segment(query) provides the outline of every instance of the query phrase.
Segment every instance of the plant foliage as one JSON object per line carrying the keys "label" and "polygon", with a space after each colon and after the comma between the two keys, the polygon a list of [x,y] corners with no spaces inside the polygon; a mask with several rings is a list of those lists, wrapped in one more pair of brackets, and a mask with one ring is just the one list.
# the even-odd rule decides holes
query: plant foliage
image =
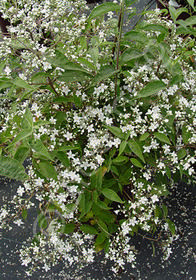
{"label": "plant foliage", "polygon": [[[140,231],[143,235],[156,236],[157,243],[163,248],[165,258],[169,258],[171,241],[175,238],[175,225],[168,217],[168,208],[161,202],[169,193],[170,188],[183,179],[195,182],[196,105],[195,38],[195,16],[190,17],[187,21],[177,20],[178,9],[171,10],[174,21],[163,17],[159,9],[146,14],[146,18],[135,26],[134,30],[124,31],[124,20],[126,13],[129,19],[136,14],[131,5],[133,1],[108,2],[95,7],[88,16],[85,1],[50,0],[44,1],[32,0],[14,1],[15,5],[6,0],[0,2],[0,8],[5,19],[9,19],[8,36],[3,36],[0,48],[0,100],[1,106],[0,125],[0,175],[23,181],[23,185],[19,187],[15,199],[16,211],[26,220],[32,197],[35,197],[39,203],[39,211],[37,221],[38,229],[30,246],[21,250],[22,265],[33,267],[42,262],[46,271],[61,258],[70,264],[83,258],[88,262],[93,262],[95,253],[104,249],[106,258],[114,262],[113,270],[116,274],[119,269],[124,267],[125,261],[135,263],[135,254],[131,246],[131,239]],[[6,226],[10,212],[3,207],[0,217],[2,228]],[[26,174],[22,164],[27,159],[31,160]],[[188,1],[192,7],[194,1]]]}

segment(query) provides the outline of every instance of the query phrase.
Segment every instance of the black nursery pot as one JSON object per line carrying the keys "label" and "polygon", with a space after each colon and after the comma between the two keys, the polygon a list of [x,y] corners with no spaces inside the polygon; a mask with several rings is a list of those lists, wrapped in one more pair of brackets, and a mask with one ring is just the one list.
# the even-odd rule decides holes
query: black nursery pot
{"label": "black nursery pot", "polygon": [[[189,12],[193,15],[196,15],[196,14],[190,6],[187,0],[175,0],[179,5],[181,7],[185,7],[189,6],[188,7]],[[156,0],[157,6],[160,9],[169,9],[169,0]],[[190,14],[189,14],[185,12],[181,13],[177,19],[179,20],[180,19],[185,20],[190,17]]]}
{"label": "black nursery pot", "polygon": [[86,0],[87,4],[97,3],[102,2],[102,0]]}

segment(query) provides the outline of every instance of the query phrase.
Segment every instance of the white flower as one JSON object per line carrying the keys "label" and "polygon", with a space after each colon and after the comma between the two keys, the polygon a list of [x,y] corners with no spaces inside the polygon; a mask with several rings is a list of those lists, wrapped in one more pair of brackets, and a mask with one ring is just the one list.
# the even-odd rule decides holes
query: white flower
{"label": "white flower", "polygon": [[56,119],[54,119],[51,115],[51,118],[49,120],[52,124],[56,124]]}
{"label": "white flower", "polygon": [[114,139],[113,144],[116,148],[120,145],[121,141],[119,138],[115,138],[117,139]]}
{"label": "white flower", "polygon": [[137,217],[133,217],[133,218],[129,220],[129,224],[132,226],[135,226],[138,222],[136,218]]}
{"label": "white flower", "polygon": [[19,186],[17,190],[18,195],[21,196],[22,196],[25,191],[23,187]]}
{"label": "white flower", "polygon": [[126,220],[125,222],[123,222],[121,226],[122,230],[122,233],[124,236],[128,234],[130,230],[130,226],[128,224]]}
{"label": "white flower", "polygon": [[189,168],[188,172],[190,176],[195,172],[193,167]]}
{"label": "white flower", "polygon": [[35,181],[36,186],[42,186],[42,185],[44,181],[45,180],[40,178],[40,176],[37,180],[36,178]]}
{"label": "white flower", "polygon": [[110,126],[111,126],[113,122],[112,118],[106,118],[106,124]]}
{"label": "white flower", "polygon": [[59,32],[59,28],[55,27],[54,30],[55,33]]}
{"label": "white flower", "polygon": [[48,69],[52,69],[52,68],[51,64],[45,61],[43,63],[43,68],[46,72]]}
{"label": "white flower", "polygon": [[21,226],[23,224],[24,224],[22,220],[20,219],[16,220],[14,222],[16,225]]}
{"label": "white flower", "polygon": [[166,144],[164,145],[163,146],[163,147],[165,155],[169,154],[170,152],[170,146]]}
{"label": "white flower", "polygon": [[67,132],[63,135],[67,140],[67,141],[71,140],[73,138],[73,134],[69,132]]}
{"label": "white flower", "polygon": [[151,198],[152,202],[154,203],[158,201],[159,201],[159,199],[157,195],[153,195]]}
{"label": "white flower", "polygon": [[143,146],[143,150],[144,148],[143,152],[145,153],[147,153],[145,152],[150,153],[151,147],[152,146]]}
{"label": "white flower", "polygon": [[8,213],[9,212],[5,209],[1,209],[1,211],[0,215],[1,219],[6,217]]}
{"label": "white flower", "polygon": [[150,230],[150,226],[148,224],[144,224],[142,227],[143,230],[148,231]]}
{"label": "white flower", "polygon": [[165,164],[162,162],[158,162],[160,163],[156,166],[160,169],[161,169],[165,168]]}
{"label": "white flower", "polygon": [[27,266],[29,266],[27,265],[31,262],[31,258],[29,257],[25,258],[27,259],[22,260],[22,265]]}
{"label": "white flower", "polygon": [[143,196],[143,197],[140,198],[139,203],[141,204],[145,204],[143,205],[147,204],[148,200],[147,198]]}
{"label": "white flower", "polygon": [[134,252],[129,252],[127,259],[127,261],[131,263],[131,262],[135,261],[135,257],[133,253]]}
{"label": "white flower", "polygon": [[122,258],[118,258],[116,261],[119,265],[119,266],[123,267],[125,264],[125,263]]}
{"label": "white flower", "polygon": [[4,72],[8,75],[13,71],[7,66],[6,66],[4,70]]}
{"label": "white flower", "polygon": [[99,37],[102,38],[104,38],[105,34],[104,31],[100,31],[99,33]]}
{"label": "white flower", "polygon": [[20,73],[19,76],[21,79],[26,80],[27,80],[27,77],[22,73]]}
{"label": "white flower", "polygon": [[43,268],[46,272],[50,270],[50,267],[45,263],[43,267]]}
{"label": "white flower", "polygon": [[101,165],[104,161],[104,159],[100,156],[102,155],[97,155],[95,158],[99,165]]}
{"label": "white flower", "polygon": [[151,176],[149,172],[145,172],[144,171],[143,176],[146,180],[150,180],[151,178]]}

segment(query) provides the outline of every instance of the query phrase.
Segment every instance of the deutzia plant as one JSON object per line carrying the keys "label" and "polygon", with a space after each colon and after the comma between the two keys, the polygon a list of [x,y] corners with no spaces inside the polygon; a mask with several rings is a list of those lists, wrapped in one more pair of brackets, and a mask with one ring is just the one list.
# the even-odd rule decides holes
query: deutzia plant
{"label": "deutzia plant", "polygon": [[[104,250],[105,258],[113,262],[112,270],[116,274],[127,262],[134,264],[137,258],[131,242],[137,234],[148,237],[162,248],[164,259],[168,258],[171,251],[171,243],[176,237],[175,225],[168,217],[168,208],[161,202],[169,193],[170,189],[180,181],[195,182],[196,144],[196,82],[195,61],[196,51],[194,35],[196,31],[191,17],[185,20],[178,20],[179,10],[171,8],[171,17],[165,17],[160,9],[143,14],[143,20],[132,30],[124,32],[124,22],[135,16],[136,12],[131,6],[132,1],[109,2],[96,6],[90,13],[84,1],[58,0],[26,0],[8,1],[0,1],[1,16],[11,23],[7,26],[8,34],[2,34],[0,49],[0,100],[1,106],[0,125],[0,175],[22,181],[13,200],[15,213],[11,212],[7,206],[3,207],[0,214],[1,228],[8,226],[8,221],[13,220],[19,225],[26,219],[29,207],[36,207],[31,199],[36,198],[39,211],[33,231],[35,235],[27,249],[24,245],[20,252],[22,264],[28,267],[28,273],[32,273],[37,266],[47,271],[61,260],[71,265],[76,262],[93,262],[96,252]],[[28,159],[30,163],[25,171],[23,164]]]}

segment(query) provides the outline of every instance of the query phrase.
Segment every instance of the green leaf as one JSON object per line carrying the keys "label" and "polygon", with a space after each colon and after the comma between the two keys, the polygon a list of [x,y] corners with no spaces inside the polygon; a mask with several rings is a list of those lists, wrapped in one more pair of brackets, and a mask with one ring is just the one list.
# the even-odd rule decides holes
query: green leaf
{"label": "green leaf", "polygon": [[85,224],[84,224],[80,226],[80,228],[84,233],[89,234],[95,235],[99,233],[98,232],[95,227]]}
{"label": "green leaf", "polygon": [[170,63],[168,62],[166,66],[169,72],[174,76],[180,74],[182,77],[183,73],[182,69],[179,63],[175,61],[171,61]]}
{"label": "green leaf", "polygon": [[45,160],[40,160],[40,162],[38,164],[39,170],[42,175],[47,178],[51,178],[57,180],[57,173],[54,167],[49,161]]}
{"label": "green leaf", "polygon": [[122,195],[123,190],[123,186],[119,183],[118,182],[118,186],[121,193]]}
{"label": "green leaf", "polygon": [[23,163],[29,153],[30,149],[29,147],[24,145],[20,145],[17,149],[14,155],[14,159],[18,160],[21,164]]}
{"label": "green leaf", "polygon": [[[105,242],[104,242],[100,244],[95,244],[95,249],[96,253],[101,252],[105,247]],[[107,235],[106,234],[106,236],[107,236]]]}
{"label": "green leaf", "polygon": [[[192,7],[194,11],[196,10],[195,7],[194,0],[187,0],[187,1],[191,7]],[[192,15],[192,17],[193,17],[193,16]]]}
{"label": "green leaf", "polygon": [[153,81],[149,83],[143,87],[141,91],[140,91],[136,97],[137,98],[143,98],[153,95],[157,93],[161,90],[165,88],[165,84],[161,81]]}
{"label": "green leaf", "polygon": [[81,147],[79,146],[61,146],[58,150],[58,151],[62,151],[75,150],[80,150],[81,152]]}
{"label": "green leaf", "polygon": [[100,83],[101,81],[105,80],[110,77],[119,72],[119,70],[117,70],[111,65],[105,65],[107,66],[102,66],[98,73],[94,78],[92,81],[92,85],[96,85]]}
{"label": "green leaf", "polygon": [[145,164],[145,160],[143,156],[142,151],[138,143],[135,141],[131,139],[128,141],[128,143],[129,147],[134,154],[137,155]]}
{"label": "green leaf", "polygon": [[158,218],[162,218],[162,214],[163,216],[161,208],[159,206],[155,206],[157,207],[154,209],[154,216]]}
{"label": "green leaf", "polygon": [[147,36],[142,32],[132,30],[130,31],[126,33],[125,32],[124,38],[127,40],[142,42],[143,43],[148,41],[149,40]]}
{"label": "green leaf", "polygon": [[66,224],[65,224],[61,227],[60,232],[66,234],[70,234],[70,233],[74,232],[74,231],[76,227],[74,223],[68,223]]}
{"label": "green leaf", "polygon": [[144,141],[148,138],[150,134],[147,132],[145,133],[144,134],[140,136],[139,141]]}
{"label": "green leaf", "polygon": [[120,156],[124,151],[126,147],[127,143],[127,141],[122,141],[119,148],[119,152],[118,156]]}
{"label": "green leaf", "polygon": [[169,34],[169,30],[165,27],[163,25],[155,24],[150,24],[148,25],[147,25],[143,27],[143,30],[148,31],[154,31],[158,32],[157,31],[161,33],[164,33]]}
{"label": "green leaf", "polygon": [[4,68],[5,68],[7,62],[5,61],[7,60],[5,60],[1,62],[0,65],[0,73],[2,73]]}
{"label": "green leaf", "polygon": [[132,5],[138,1],[139,0],[125,0],[125,6],[128,7]]}
{"label": "green leaf", "polygon": [[91,193],[89,197],[87,196],[90,194],[82,193],[81,195],[80,193],[79,200],[79,206],[81,214],[79,218],[80,219],[84,216],[91,210],[93,203],[91,196]]}
{"label": "green leaf", "polygon": [[143,168],[143,166],[140,161],[135,158],[131,158],[130,160],[133,165],[140,168]]}
{"label": "green leaf", "polygon": [[30,145],[33,151],[34,152],[35,152],[39,155],[44,157],[50,160],[53,160],[47,149],[44,145],[41,140],[37,139],[37,140],[31,143]]}
{"label": "green leaf", "polygon": [[56,50],[55,52],[55,56],[51,57],[52,56],[45,58],[48,60],[46,61],[57,67],[59,67],[63,69],[66,63],[70,62],[69,61],[65,55],[60,52],[61,51]]}
{"label": "green leaf", "polygon": [[72,104],[73,100],[74,102],[73,97],[61,96],[54,98],[53,103],[70,103],[71,102]]}
{"label": "green leaf", "polygon": [[182,25],[183,27],[195,25],[196,23],[196,16],[192,16],[190,17],[185,20],[179,20],[175,23]]}
{"label": "green leaf", "polygon": [[99,17],[111,11],[119,11],[121,10],[121,6],[115,3],[109,2],[105,3],[104,3],[94,8],[91,12],[89,16],[88,21],[90,21],[95,18],[98,17]]}
{"label": "green leaf", "polygon": [[38,224],[41,229],[43,229],[47,228],[48,224],[47,220],[44,214],[40,213],[38,216]]}
{"label": "green leaf", "polygon": [[169,179],[171,179],[171,172],[170,167],[166,165],[166,174]]}
{"label": "green leaf", "polygon": [[100,244],[101,244],[105,241],[106,237],[101,233],[99,235],[98,233],[95,243],[95,245]]}
{"label": "green leaf", "polygon": [[22,129],[27,129],[25,130],[32,129],[33,125],[33,117],[29,108],[27,107],[25,112],[23,116],[23,119],[21,121],[21,125]]}
{"label": "green leaf", "polygon": [[118,176],[119,176],[119,172],[117,167],[113,165],[111,167],[111,171]]}
{"label": "green leaf", "polygon": [[102,219],[97,219],[97,223],[99,227],[102,232],[103,235],[107,237],[109,234],[107,224],[106,226],[105,221],[104,223]]}
{"label": "green leaf", "polygon": [[22,79],[18,77],[13,80],[13,84],[20,88],[31,89],[32,90],[33,89],[27,82]]}
{"label": "green leaf", "polygon": [[22,164],[20,164],[20,162],[15,159],[10,158],[8,157],[0,156],[0,175],[3,176],[13,179],[19,180],[20,181],[24,181],[28,179],[29,178],[27,174],[26,175],[25,170]]}
{"label": "green leaf", "polygon": [[170,145],[171,145],[171,143],[168,137],[163,133],[155,132],[154,134],[155,138],[162,142],[166,143]]}
{"label": "green leaf", "polygon": [[181,14],[185,12],[185,13],[189,13],[188,12],[187,8],[184,7],[180,8],[177,9],[170,5],[169,6],[169,11],[173,21],[175,22],[176,20],[180,15]]}
{"label": "green leaf", "polygon": [[99,200],[99,202],[98,200],[96,204],[102,209],[107,210],[113,209],[113,208],[106,206],[108,205],[104,202]]}
{"label": "green leaf", "polygon": [[179,160],[183,159],[186,155],[187,154],[186,149],[182,148],[177,152],[177,155]]}
{"label": "green leaf", "polygon": [[13,85],[11,79],[3,78],[1,78],[0,81],[0,90],[4,88],[8,88],[12,86]]}
{"label": "green leaf", "polygon": [[175,236],[175,226],[173,222],[169,219],[166,219],[166,221],[168,224],[170,230],[173,236],[174,234]]}
{"label": "green leaf", "polygon": [[67,82],[69,82],[84,81],[85,80],[90,76],[92,75],[88,73],[80,70],[68,70],[64,72],[63,71],[62,75],[58,76],[58,78],[56,78],[60,81]]}
{"label": "green leaf", "polygon": [[40,72],[33,74],[31,77],[31,82],[34,84],[45,84],[47,83],[47,79],[49,76],[49,74],[44,72]]}
{"label": "green leaf", "polygon": [[23,208],[22,212],[22,216],[25,221],[27,217],[27,209],[25,208]]}
{"label": "green leaf", "polygon": [[95,170],[93,170],[93,171],[90,178],[90,185],[91,189],[97,189],[97,176],[95,172]]}
{"label": "green leaf", "polygon": [[105,188],[101,191],[104,196],[110,200],[113,201],[121,203],[124,203],[117,194],[116,192],[111,189]]}
{"label": "green leaf", "polygon": [[58,158],[65,167],[69,167],[70,166],[70,162],[68,158],[66,153],[62,151],[57,151],[59,152],[56,152],[55,156]]}
{"label": "green leaf", "polygon": [[94,203],[98,203],[97,202],[99,196],[97,190],[94,190],[92,194],[93,198],[92,196]]}
{"label": "green leaf", "polygon": [[163,42],[164,38],[165,40],[166,34],[167,33],[163,33],[159,34],[157,38],[157,42],[159,43]]}
{"label": "green leaf", "polygon": [[86,36],[80,36],[79,41],[82,48],[83,49],[87,49],[88,45],[87,43],[87,39]]}
{"label": "green leaf", "polygon": [[120,64],[122,65],[130,61],[131,60],[138,58],[142,56],[143,56],[143,52],[142,52],[137,49],[133,48],[129,48],[125,51],[124,51],[120,57]]}
{"label": "green leaf", "polygon": [[97,171],[95,175],[96,175],[96,186],[98,190],[101,189],[102,185],[102,181],[105,174],[107,170],[107,167],[105,166],[101,166]]}
{"label": "green leaf", "polygon": [[113,165],[114,164],[120,164],[128,162],[129,158],[125,156],[119,156],[115,158],[112,160]]}
{"label": "green leaf", "polygon": [[162,205],[162,209],[164,218],[165,220],[168,214],[168,208],[164,205]]}
{"label": "green leaf", "polygon": [[25,129],[23,130],[17,134],[13,141],[12,141],[11,145],[23,140],[28,137],[32,135],[32,131],[33,133],[32,129]]}
{"label": "green leaf", "polygon": [[94,47],[89,50],[89,53],[94,64],[95,66],[97,64],[99,56],[99,50],[97,46]]}
{"label": "green leaf", "polygon": [[118,127],[114,126],[108,127],[110,126],[105,126],[110,132],[116,136],[121,139],[125,139],[126,135],[126,134],[122,132],[122,130]]}
{"label": "green leaf", "polygon": [[93,63],[89,62],[87,59],[79,57],[78,59],[77,57],[77,61],[82,64],[93,70],[96,70],[96,68]]}
{"label": "green leaf", "polygon": [[65,64],[63,68],[66,70],[77,71],[85,72],[86,74],[91,75],[90,73],[79,64],[72,62],[68,62],[70,63]]}
{"label": "green leaf", "polygon": [[188,145],[189,139],[191,136],[190,130],[189,132],[186,125],[183,125],[182,130],[182,135],[183,141],[186,145],[187,143]]}

